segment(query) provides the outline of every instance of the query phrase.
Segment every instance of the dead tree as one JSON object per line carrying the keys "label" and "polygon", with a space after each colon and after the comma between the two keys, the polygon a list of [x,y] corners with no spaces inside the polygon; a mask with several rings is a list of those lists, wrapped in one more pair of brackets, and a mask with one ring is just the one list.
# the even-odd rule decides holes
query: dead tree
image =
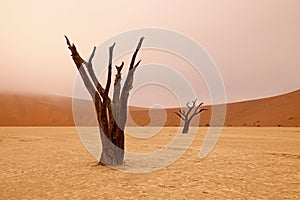
{"label": "dead tree", "polygon": [[[208,109],[200,109],[201,105],[203,105],[202,101],[197,107],[196,104],[197,99],[196,98],[193,102],[192,100],[192,104],[190,107],[190,102],[187,102],[186,105],[188,109],[187,112],[182,109],[179,109],[179,112],[175,112],[184,122],[184,127],[182,133],[188,133],[191,120],[193,119],[193,117],[201,113],[203,111]],[[191,111],[194,110],[193,112]]]}
{"label": "dead tree", "polygon": [[108,73],[105,88],[99,82],[94,72],[92,64],[92,60],[95,54],[96,48],[95,46],[88,61],[85,61],[79,54],[74,44],[71,45],[69,39],[65,36],[68,47],[70,49],[72,58],[87,89],[93,100],[97,117],[102,145],[102,153],[98,164],[107,165],[120,165],[123,163],[124,155],[124,131],[127,118],[127,108],[129,93],[133,85],[134,74],[141,61],[136,62],[136,58],[145,37],[140,38],[137,46],[132,56],[129,66],[129,70],[124,84],[121,91],[121,83],[122,75],[121,73],[124,65],[124,61],[120,66],[115,66],[117,71],[114,82],[114,90],[112,99],[108,96],[111,84],[112,68],[113,50],[115,46],[115,43],[109,47]]}

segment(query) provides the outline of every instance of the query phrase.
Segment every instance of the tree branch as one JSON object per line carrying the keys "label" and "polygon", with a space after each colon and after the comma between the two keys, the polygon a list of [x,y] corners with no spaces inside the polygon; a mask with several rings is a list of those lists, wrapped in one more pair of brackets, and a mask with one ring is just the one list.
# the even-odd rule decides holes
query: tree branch
{"label": "tree branch", "polygon": [[96,48],[94,47],[93,51],[89,59],[89,61],[88,63],[82,59],[73,43],[72,46],[67,36],[65,36],[66,42],[72,54],[71,55],[74,62],[77,68],[84,83],[84,84],[92,98],[95,106],[97,117],[98,122],[101,128],[102,127],[103,129],[103,125],[101,122],[101,109],[102,104],[99,93],[98,92],[95,88],[95,86],[91,81],[83,66],[84,63],[88,69],[91,68],[92,70],[92,59],[93,59]]}
{"label": "tree branch", "polygon": [[120,122],[120,99],[121,81],[121,72],[123,68],[124,64],[124,62],[121,62],[123,63],[119,66],[115,66],[117,70],[117,74],[115,76],[114,89],[113,94],[113,98],[112,103],[113,101],[112,110],[115,121],[119,124]]}
{"label": "tree branch", "polygon": [[186,114],[186,117],[189,118],[189,115],[191,111],[192,111],[195,106],[197,98],[196,100],[192,101],[192,106],[189,106],[189,103],[191,102],[187,102],[186,105],[189,109]]}
{"label": "tree branch", "polygon": [[137,54],[141,47],[142,43],[144,39],[144,37],[141,37],[134,53],[132,57],[129,70],[130,70],[137,67],[141,61],[140,59],[136,65],[135,62],[135,61]]}
{"label": "tree branch", "polygon": [[108,69],[108,73],[106,85],[104,92],[105,96],[108,96],[108,93],[110,88],[111,82],[112,66],[113,48],[114,50],[115,42],[109,49],[109,60]]}
{"label": "tree branch", "polygon": [[127,105],[128,95],[129,97],[129,91],[131,90],[133,82],[133,78],[134,72],[138,65],[139,65],[140,61],[136,64],[135,65],[135,61],[137,54],[141,47],[142,43],[144,39],[144,37],[141,37],[134,53],[132,57],[130,65],[128,74],[124,84],[121,96],[122,102],[123,103]]}
{"label": "tree branch", "polygon": [[198,114],[202,112],[203,111],[209,110],[207,109],[201,109],[197,112],[195,113]]}
{"label": "tree branch", "polygon": [[94,72],[92,65],[92,60],[94,56],[96,49],[96,48],[95,46],[88,62],[86,67],[91,78],[93,82],[95,87],[96,87],[98,92],[99,92],[102,97],[103,95],[104,90],[103,88],[99,82]]}
{"label": "tree branch", "polygon": [[201,105],[203,105],[203,102],[201,102],[196,108],[194,111],[194,112],[190,118],[191,119],[198,114],[199,114],[203,111],[207,110],[209,109],[200,109]]}
{"label": "tree branch", "polygon": [[72,46],[67,36],[65,36],[66,42],[68,46],[69,50],[70,48],[72,58],[78,70],[82,65],[83,63],[85,64],[86,62],[82,59],[77,51],[76,47],[73,42]]}
{"label": "tree branch", "polygon": [[115,76],[114,89],[113,98],[113,102],[114,104],[119,103],[120,99],[118,98],[120,98],[121,82],[121,72],[123,68],[124,64],[124,62],[121,62],[123,63],[119,66],[115,66],[117,70],[117,74]]}
{"label": "tree branch", "polygon": [[181,109],[179,109],[180,115],[181,113],[184,117],[185,115],[185,111]]}
{"label": "tree branch", "polygon": [[[96,92],[95,88],[89,78],[83,66],[83,64],[87,64],[87,62],[83,60],[77,51],[76,47],[73,43],[72,46],[67,36],[65,36],[66,42],[68,46],[69,50],[70,48],[72,58],[80,74],[85,86],[86,87],[94,102],[95,102],[95,97],[97,92]],[[90,61],[92,60],[93,56],[91,56]]]}
{"label": "tree branch", "polygon": [[135,61],[137,54],[141,47],[144,37],[141,37],[134,53],[131,60],[129,70],[123,87],[120,98],[120,115],[119,117],[121,122],[120,126],[121,130],[125,125],[124,121],[125,123],[127,116],[127,105],[128,101],[129,93],[132,88],[133,82],[134,73],[141,61],[135,64]]}
{"label": "tree branch", "polygon": [[176,112],[174,113],[177,115],[184,121],[186,120],[182,115]]}
{"label": "tree branch", "polygon": [[194,112],[198,112],[197,111],[201,106],[202,104],[203,106],[203,102],[201,102],[196,108]]}

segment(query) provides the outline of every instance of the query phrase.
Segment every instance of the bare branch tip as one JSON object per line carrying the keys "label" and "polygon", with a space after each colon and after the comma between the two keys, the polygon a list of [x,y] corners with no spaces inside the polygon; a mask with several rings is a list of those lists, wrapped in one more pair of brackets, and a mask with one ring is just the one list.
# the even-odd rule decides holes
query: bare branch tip
{"label": "bare branch tip", "polygon": [[140,49],[143,41],[145,39],[144,35],[143,37],[141,37],[138,44],[137,49]]}
{"label": "bare branch tip", "polygon": [[124,65],[124,64],[123,60],[120,66],[115,65],[116,70],[117,68],[118,73],[120,73]]}
{"label": "bare branch tip", "polygon": [[113,49],[116,43],[114,42],[110,47],[110,49]]}
{"label": "bare branch tip", "polygon": [[123,60],[122,63],[118,66],[119,65],[115,65],[115,67],[120,67],[124,65],[124,64]]}
{"label": "bare branch tip", "polygon": [[70,46],[71,46],[70,42],[67,36],[65,34],[64,36],[66,40],[67,45]]}
{"label": "bare branch tip", "polygon": [[135,65],[134,67],[137,68],[140,63],[142,60],[140,59]]}

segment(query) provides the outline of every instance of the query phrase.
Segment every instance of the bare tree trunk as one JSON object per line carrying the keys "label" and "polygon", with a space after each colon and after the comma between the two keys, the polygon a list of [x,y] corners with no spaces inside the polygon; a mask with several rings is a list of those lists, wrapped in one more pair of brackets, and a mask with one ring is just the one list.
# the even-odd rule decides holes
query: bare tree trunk
{"label": "bare tree trunk", "polygon": [[97,78],[92,67],[92,60],[96,50],[95,46],[88,62],[84,61],[80,56],[74,44],[71,45],[68,38],[65,36],[68,47],[71,51],[72,58],[80,74],[87,89],[93,100],[97,117],[102,145],[102,153],[98,164],[107,165],[122,165],[124,158],[124,144],[125,140],[124,131],[127,118],[127,106],[129,94],[133,84],[134,73],[141,61],[140,59],[136,64],[135,62],[136,56],[141,47],[144,37],[140,38],[139,42],[133,55],[130,64],[128,73],[122,91],[120,82],[122,77],[121,72],[124,65],[124,61],[120,66],[116,66],[117,72],[115,77],[113,97],[112,102],[108,95],[111,83],[112,69],[112,63],[113,51],[115,44],[112,45],[109,49],[109,54],[108,75],[105,89],[102,87]]}
{"label": "bare tree trunk", "polygon": [[190,121],[188,120],[184,122],[184,125],[182,133],[188,133],[189,129],[189,127]]}
{"label": "bare tree trunk", "polygon": [[112,139],[109,139],[102,130],[100,127],[100,131],[102,146],[102,153],[99,160],[99,164],[106,165],[120,165],[123,163],[124,155],[124,131],[123,131],[120,129],[119,129],[112,135]]}

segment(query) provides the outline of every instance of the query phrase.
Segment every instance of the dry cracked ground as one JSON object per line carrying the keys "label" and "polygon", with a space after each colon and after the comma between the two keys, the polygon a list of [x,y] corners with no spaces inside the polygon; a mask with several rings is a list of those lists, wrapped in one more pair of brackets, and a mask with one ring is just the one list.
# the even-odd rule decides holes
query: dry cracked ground
{"label": "dry cracked ground", "polygon": [[[76,129],[72,127],[1,127],[0,132],[0,199],[300,199],[300,128],[286,128],[282,127],[272,128],[259,127],[255,128],[246,128],[230,127],[224,128],[218,142],[212,152],[204,159],[199,159],[199,150],[208,128],[199,128],[191,144],[179,159],[167,166],[151,172],[143,173],[129,173],[127,168],[133,167],[129,157],[125,161],[125,165],[117,169],[97,165],[97,160],[87,152],[80,140]],[[137,138],[127,133],[126,142],[126,148],[128,152],[149,153],[166,147],[173,138],[179,128],[163,128],[159,133],[148,138]],[[151,160],[143,159],[138,163],[142,166],[154,169],[161,164],[161,160],[166,158],[160,156]]]}

